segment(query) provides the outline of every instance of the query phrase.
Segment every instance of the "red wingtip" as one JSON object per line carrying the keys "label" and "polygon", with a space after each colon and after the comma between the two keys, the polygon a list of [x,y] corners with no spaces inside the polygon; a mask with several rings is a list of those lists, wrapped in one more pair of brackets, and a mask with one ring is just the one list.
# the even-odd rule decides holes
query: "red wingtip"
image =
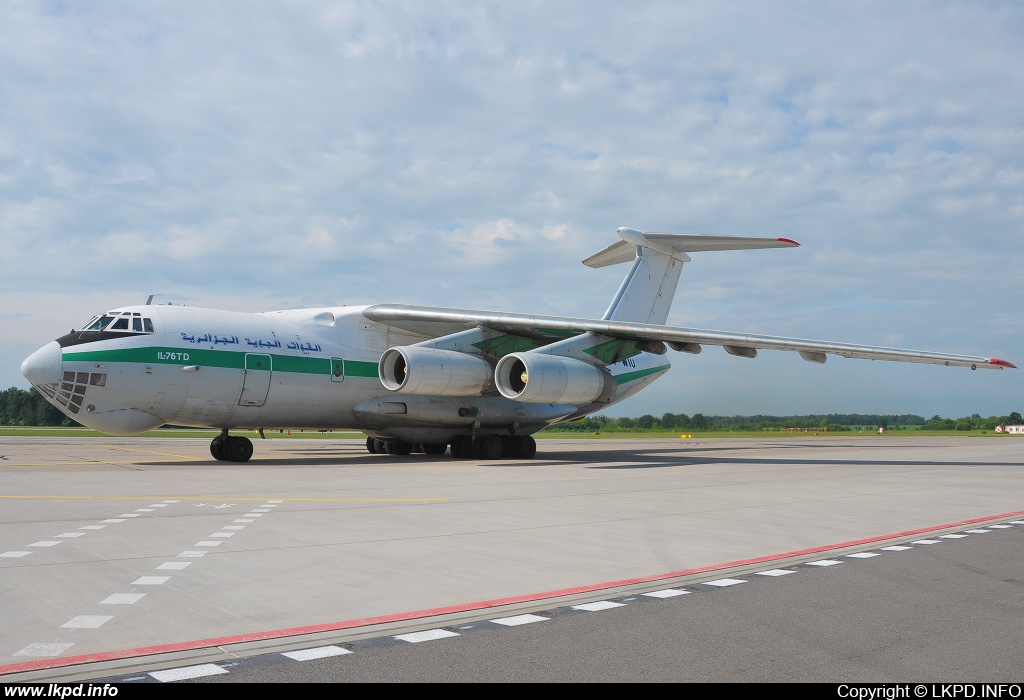
{"label": "red wingtip", "polygon": [[992,358],[987,361],[990,363],[1001,367],[1012,368],[1016,369],[1017,367],[1008,361]]}
{"label": "red wingtip", "polygon": [[781,242],[789,243],[796,246],[800,246],[800,244],[792,239],[780,237],[777,240]]}

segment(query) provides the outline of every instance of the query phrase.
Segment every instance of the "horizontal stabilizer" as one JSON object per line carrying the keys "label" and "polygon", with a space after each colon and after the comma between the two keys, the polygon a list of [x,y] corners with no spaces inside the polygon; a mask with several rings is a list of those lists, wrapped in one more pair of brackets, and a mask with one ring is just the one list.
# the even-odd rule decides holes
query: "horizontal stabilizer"
{"label": "horizontal stabilizer", "polygon": [[648,247],[655,251],[672,252],[684,255],[690,252],[719,251],[771,248],[786,248],[799,246],[798,242],[785,238],[758,238],[731,236],[659,233],[648,233],[622,228],[617,231],[622,239],[582,261],[586,265],[596,268],[632,261],[636,256],[636,247]]}

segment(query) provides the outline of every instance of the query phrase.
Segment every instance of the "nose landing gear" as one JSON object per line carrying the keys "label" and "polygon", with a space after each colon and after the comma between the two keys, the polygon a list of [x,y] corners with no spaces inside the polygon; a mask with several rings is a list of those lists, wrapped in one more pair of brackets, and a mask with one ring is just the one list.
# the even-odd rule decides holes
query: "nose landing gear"
{"label": "nose landing gear", "polygon": [[220,435],[212,440],[210,446],[211,455],[218,461],[247,462],[253,455],[253,444],[248,438],[241,436],[229,436],[227,429],[223,429]]}

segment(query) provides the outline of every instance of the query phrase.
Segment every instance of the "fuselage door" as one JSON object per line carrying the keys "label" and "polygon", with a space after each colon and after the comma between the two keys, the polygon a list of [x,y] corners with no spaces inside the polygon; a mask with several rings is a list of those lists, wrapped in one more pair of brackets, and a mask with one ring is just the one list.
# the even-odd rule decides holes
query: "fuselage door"
{"label": "fuselage door", "polygon": [[238,403],[241,406],[259,407],[265,404],[269,391],[272,372],[272,359],[270,355],[262,354],[247,354],[245,356],[245,367],[242,388]]}
{"label": "fuselage door", "polygon": [[331,360],[330,370],[331,374],[331,381],[335,383],[340,383],[344,381],[345,375],[345,363],[344,359],[336,357],[332,357]]}

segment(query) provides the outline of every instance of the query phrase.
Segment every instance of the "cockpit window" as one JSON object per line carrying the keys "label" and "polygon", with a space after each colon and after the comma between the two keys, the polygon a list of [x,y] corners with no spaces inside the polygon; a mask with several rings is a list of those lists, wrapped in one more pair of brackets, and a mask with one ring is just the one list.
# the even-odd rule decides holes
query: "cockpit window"
{"label": "cockpit window", "polygon": [[106,327],[115,316],[108,314],[104,314],[104,315],[96,317],[86,326],[81,330],[90,331],[99,331]]}
{"label": "cockpit window", "polygon": [[139,312],[109,312],[109,313],[94,317],[88,324],[82,327],[81,331],[112,331],[142,333],[154,333],[154,325],[150,318],[141,316]]}

